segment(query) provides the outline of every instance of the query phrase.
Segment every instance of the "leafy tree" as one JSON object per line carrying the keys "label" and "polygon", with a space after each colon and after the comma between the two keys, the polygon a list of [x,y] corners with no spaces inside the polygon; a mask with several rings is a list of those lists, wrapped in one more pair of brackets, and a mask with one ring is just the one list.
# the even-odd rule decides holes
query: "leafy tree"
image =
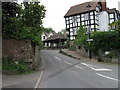
{"label": "leafy tree", "polygon": [[109,25],[112,30],[112,27],[116,27],[115,30],[118,30],[120,33],[120,20],[119,20],[115,22],[113,22],[110,24]]}
{"label": "leafy tree", "polygon": [[87,35],[85,35],[86,31],[86,30],[81,24],[80,27],[78,31],[77,36],[75,40],[75,44],[79,47],[83,46],[83,44],[84,46],[86,42],[87,44],[86,39],[87,41]]}
{"label": "leafy tree", "polygon": [[42,5],[40,5],[40,2],[24,2],[20,5],[14,2],[10,3],[12,2],[6,2],[8,3],[3,3],[2,9],[3,13],[3,36],[8,38],[23,39],[30,39],[35,43],[39,45],[41,45],[42,44],[40,36],[42,29],[42,21],[45,16],[45,11],[46,13],[45,7]]}
{"label": "leafy tree", "polygon": [[25,27],[38,27],[42,25],[42,20],[45,16],[45,11],[46,11],[44,6],[42,5],[38,5],[41,3],[39,2],[23,2],[22,4],[24,7],[22,14],[23,23],[27,26]]}
{"label": "leafy tree", "polygon": [[12,38],[15,34],[16,28],[15,30],[16,17],[19,13],[20,7],[17,3],[13,2],[2,2],[2,30],[3,34],[2,34],[4,38],[8,38],[6,37]]}

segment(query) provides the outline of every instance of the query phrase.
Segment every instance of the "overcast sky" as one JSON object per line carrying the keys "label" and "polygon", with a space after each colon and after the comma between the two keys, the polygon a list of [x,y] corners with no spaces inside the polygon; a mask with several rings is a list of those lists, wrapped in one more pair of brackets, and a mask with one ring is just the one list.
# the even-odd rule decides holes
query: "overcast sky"
{"label": "overcast sky", "polygon": [[[39,0],[41,1],[41,5],[42,3],[46,8],[47,12],[46,13],[46,18],[44,18],[43,26],[47,28],[51,27],[52,28],[57,32],[63,30],[61,29],[65,29],[65,21],[64,16],[70,8],[70,7],[75,5],[80,4],[87,1],[92,1],[90,0]],[[118,3],[120,0],[106,0],[107,4],[107,7],[112,8],[117,8],[118,10]]]}

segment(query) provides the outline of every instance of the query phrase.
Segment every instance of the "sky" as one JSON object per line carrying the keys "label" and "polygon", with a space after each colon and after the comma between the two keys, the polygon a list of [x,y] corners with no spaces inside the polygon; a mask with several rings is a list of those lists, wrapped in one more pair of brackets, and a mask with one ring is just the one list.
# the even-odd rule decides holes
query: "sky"
{"label": "sky", "polygon": [[[44,5],[46,10],[47,10],[46,15],[46,16],[43,21],[43,26],[47,28],[54,28],[52,29],[56,32],[62,31],[61,30],[65,29],[65,21],[64,16],[70,8],[72,6],[83,3],[88,1],[92,1],[90,0],[40,0],[41,4],[42,4]],[[118,11],[118,3],[120,0],[106,0],[107,4],[107,7],[112,8],[116,8]]]}

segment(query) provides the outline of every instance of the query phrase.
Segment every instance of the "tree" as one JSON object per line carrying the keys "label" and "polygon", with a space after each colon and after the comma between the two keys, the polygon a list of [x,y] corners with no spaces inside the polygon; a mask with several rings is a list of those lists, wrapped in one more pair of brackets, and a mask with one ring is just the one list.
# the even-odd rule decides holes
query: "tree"
{"label": "tree", "polygon": [[25,7],[24,8],[22,12],[22,16],[23,22],[26,26],[27,27],[38,27],[42,25],[42,20],[45,16],[45,11],[46,13],[45,7],[42,5],[38,5],[41,3],[39,2],[24,2],[21,4]]}
{"label": "tree", "polygon": [[15,22],[16,24],[15,20],[16,22],[16,17],[19,13],[20,7],[17,3],[13,2],[2,2],[2,31],[3,35],[2,33],[3,37],[4,38],[8,38],[6,37],[11,38],[15,35],[16,28],[15,30]]}
{"label": "tree", "polygon": [[84,43],[88,43],[86,41],[87,39],[87,35],[85,34],[86,32],[86,30],[81,24],[80,27],[78,31],[77,36],[75,40],[75,43],[78,47],[82,47],[81,46],[86,44]]}
{"label": "tree", "polygon": [[110,24],[109,25],[112,30],[112,27],[117,27],[115,28],[114,29],[119,31],[120,33],[120,20],[119,20],[115,22],[113,22]]}
{"label": "tree", "polygon": [[3,10],[3,36],[8,38],[23,39],[30,39],[35,43],[39,45],[41,44],[41,40],[40,36],[42,29],[42,25],[43,21],[42,21],[45,16],[45,11],[46,13],[45,7],[42,5],[40,5],[40,2],[24,2],[20,5],[14,2],[10,3],[12,2],[4,2],[2,8],[3,6],[2,12]]}

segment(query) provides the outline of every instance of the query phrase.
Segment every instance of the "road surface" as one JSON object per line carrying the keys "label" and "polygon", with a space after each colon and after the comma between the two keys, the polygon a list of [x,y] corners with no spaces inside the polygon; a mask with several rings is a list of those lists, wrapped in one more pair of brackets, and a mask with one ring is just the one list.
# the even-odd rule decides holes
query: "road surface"
{"label": "road surface", "polygon": [[120,80],[118,78],[118,67],[117,65],[107,64],[101,64],[90,62],[83,62],[83,60],[77,60],[59,53],[59,51],[49,50],[45,50],[41,51],[43,61],[44,71],[43,75],[39,84],[38,88],[118,88],[118,83]]}

